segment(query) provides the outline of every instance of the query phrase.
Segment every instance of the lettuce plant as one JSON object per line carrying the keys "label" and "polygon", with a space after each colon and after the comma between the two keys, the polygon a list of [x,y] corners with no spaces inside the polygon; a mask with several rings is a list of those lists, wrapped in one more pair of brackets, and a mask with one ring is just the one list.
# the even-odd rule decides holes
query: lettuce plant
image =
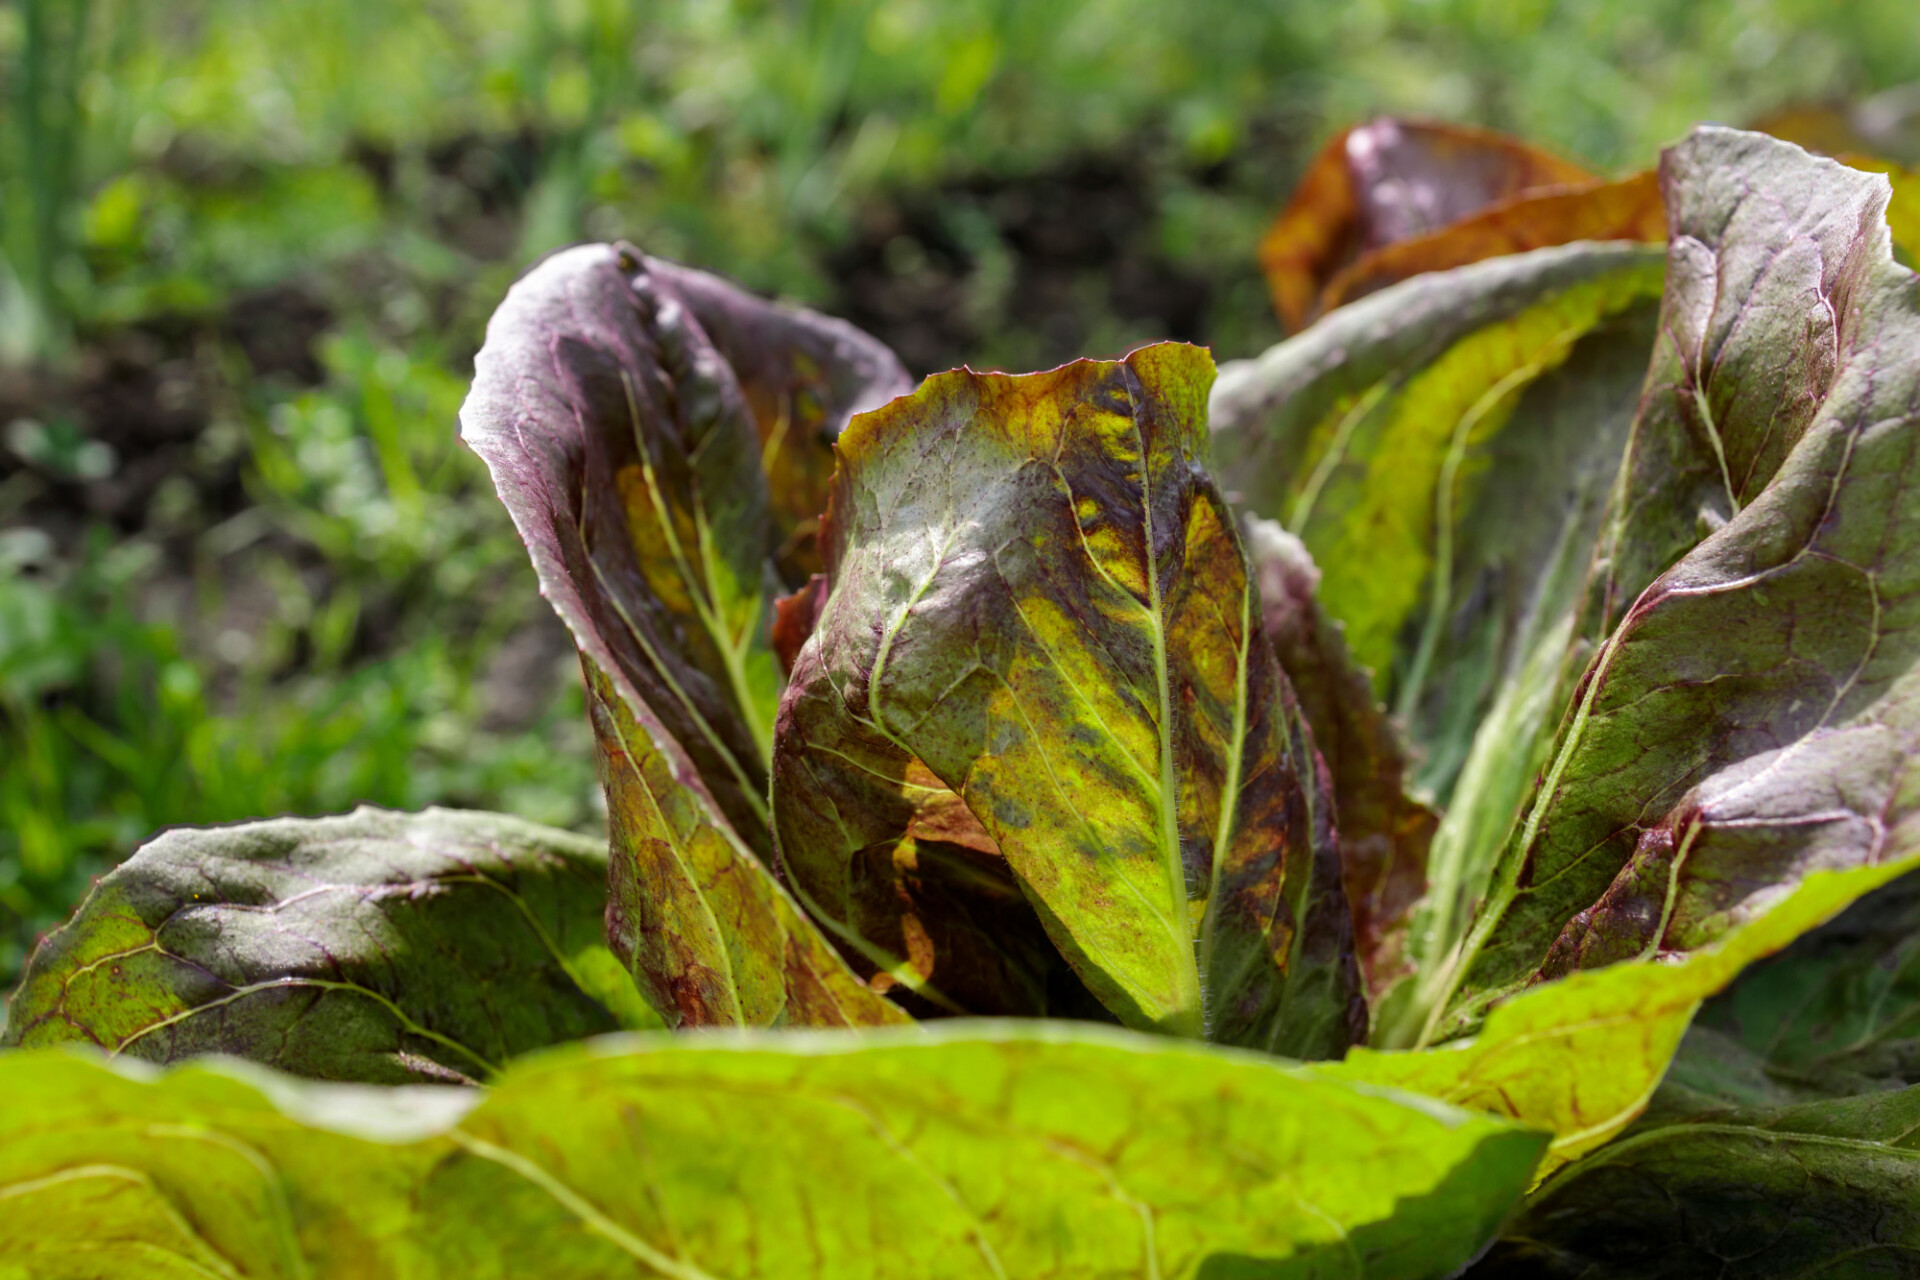
{"label": "lettuce plant", "polygon": [[[1664,156],[1658,176],[1610,185],[1486,135],[1386,123],[1348,133],[1277,225],[1282,306],[1325,315],[1258,359],[1225,364],[1179,343],[1021,376],[959,369],[913,384],[877,339],[617,244],[564,250],[516,283],[492,322],[462,419],[579,650],[609,809],[606,844],[488,814],[358,814],[168,833],[132,855],[40,949],[12,1003],[0,1073],[0,1262],[34,1275],[1299,1276],[1904,1274],[1920,1257],[1920,773],[1920,288],[1891,251],[1887,182],[1762,136],[1704,128]],[[1665,247],[1643,241],[1649,192],[1665,212]],[[1411,190],[1441,225],[1393,220]]]}

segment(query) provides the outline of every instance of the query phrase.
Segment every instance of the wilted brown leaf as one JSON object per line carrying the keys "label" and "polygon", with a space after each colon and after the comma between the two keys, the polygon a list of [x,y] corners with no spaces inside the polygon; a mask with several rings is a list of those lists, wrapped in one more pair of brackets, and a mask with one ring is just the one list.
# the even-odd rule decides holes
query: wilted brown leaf
{"label": "wilted brown leaf", "polygon": [[1356,257],[1383,246],[1425,235],[1520,193],[1593,182],[1594,175],[1579,166],[1502,135],[1476,128],[1382,117],[1338,134],[1318,155],[1260,245],[1260,259],[1281,318],[1289,329],[1299,329],[1318,312],[1314,301],[1331,278]]}

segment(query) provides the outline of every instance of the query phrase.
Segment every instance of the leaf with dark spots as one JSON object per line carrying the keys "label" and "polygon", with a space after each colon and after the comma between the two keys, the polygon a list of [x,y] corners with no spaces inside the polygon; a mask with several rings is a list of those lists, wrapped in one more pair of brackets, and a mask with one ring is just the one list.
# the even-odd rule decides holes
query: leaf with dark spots
{"label": "leaf with dark spots", "polygon": [[470,1280],[474,1277],[562,1276],[580,1280],[891,1276],[954,1280],[1044,1276],[1054,1280],[1328,1274],[1416,1280],[1453,1273],[1485,1246],[1522,1192],[1544,1139],[1509,1123],[1384,1090],[1348,1086],[1270,1059],[1104,1028],[1024,1022],[856,1036],[796,1033],[606,1038],[513,1063],[493,1087],[384,1090],[296,1081],[234,1061],[156,1071],[50,1050],[0,1056],[0,1267],[36,1276],[244,1276],[261,1280]]}
{"label": "leaf with dark spots", "polygon": [[1413,275],[1451,269],[1492,258],[1578,241],[1666,241],[1666,218],[1656,173],[1649,171],[1616,181],[1597,180],[1514,195],[1437,229],[1369,250],[1334,274],[1320,293],[1319,310],[1325,313]]}
{"label": "leaf with dark spots", "polygon": [[1091,991],[1126,1023],[1304,1056],[1335,1056],[1364,1031],[1364,1009],[1333,837],[1330,789],[1290,690],[1260,632],[1257,593],[1225,501],[1209,475],[1204,398],[1214,370],[1204,351],[1166,343],[1113,362],[1084,361],[1024,377],[947,372],[848,428],[827,528],[829,595],[817,628],[798,659],[776,736],[774,806],[783,867],[810,910],[899,976],[946,991],[902,949],[905,940],[861,914],[869,853],[891,848],[913,806],[898,801],[915,760],[966,803],[1036,908],[1047,933]]}
{"label": "leaf with dark spots", "polygon": [[1352,661],[1339,627],[1320,606],[1317,596],[1320,574],[1303,544],[1272,521],[1248,518],[1243,536],[1261,599],[1262,629],[1299,700],[1301,709],[1332,778],[1343,884],[1354,919],[1356,944],[1372,1003],[1410,971],[1405,943],[1414,907],[1426,890],[1426,860],[1439,816],[1405,792],[1410,765],[1397,728],[1377,701],[1369,675]]}
{"label": "leaf with dark spots", "polygon": [[[772,879],[766,766],[781,677],[769,639],[776,530],[750,397],[701,317],[711,321],[740,360],[789,421],[827,422],[859,400],[858,379],[825,358],[844,347],[848,368],[870,368],[879,358],[829,320],[776,310],[714,280],[607,244],[574,248],[549,258],[515,285],[492,319],[462,417],[463,437],[486,462],[532,558],[543,592],[570,629],[583,661],[613,823],[609,941],[643,988],[682,1024],[784,1021],[881,1022],[896,1016],[841,965]],[[752,345],[790,339],[803,348],[783,355]],[[775,952],[743,959],[744,948],[771,942]]]}
{"label": "leaf with dark spots", "polygon": [[1069,975],[1053,975],[1063,964],[993,837],[954,791],[909,752],[850,723],[813,649],[801,651],[779,725],[784,750],[776,753],[774,802],[785,874],[812,914],[836,937],[851,964],[923,1014],[1059,1015],[1049,998],[1078,985]]}
{"label": "leaf with dark spots", "polygon": [[821,567],[816,547],[817,519],[825,508],[834,464],[833,444],[851,417],[912,390],[913,380],[889,347],[850,324],[801,308],[771,305],[710,274],[657,259],[647,259],[649,272],[682,299],[736,378],[754,419],[768,482],[769,507],[780,538],[777,559],[788,582],[798,584]]}
{"label": "leaf with dark spots", "polygon": [[1908,1276],[1920,1262],[1920,1087],[1889,1093],[1772,1108],[1712,1110],[1649,1121],[1547,1182],[1526,1204],[1485,1259],[1466,1273],[1470,1280],[1606,1276],[1630,1280],[1676,1280],[1713,1274],[1776,1280],[1813,1276]]}
{"label": "leaf with dark spots", "polygon": [[[1813,870],[1904,867],[1920,858],[1920,682],[1920,503],[1920,288],[1889,256],[1885,182],[1760,136],[1703,128],[1663,162],[1675,231],[1663,334],[1623,474],[1615,554],[1602,568],[1627,589],[1675,544],[1689,544],[1674,515],[1696,498],[1727,520],[1638,595],[1582,677],[1537,791],[1498,866],[1486,906],[1440,988],[1447,997],[1428,1034],[1441,1037],[1471,1026],[1489,1005],[1543,978],[1600,964],[1662,962],[1736,935]],[[1651,458],[1665,458],[1664,482],[1646,472]],[[1665,495],[1656,510],[1637,476]]]}
{"label": "leaf with dark spots", "polygon": [[599,842],[499,815],[432,810],[413,816],[362,809],[349,816],[173,830],[153,840],[99,882],[70,922],[41,942],[11,1002],[4,1044],[31,1047],[77,1040],[161,1063],[212,1052],[242,1056],[303,1075],[379,1083],[485,1079],[514,1054],[624,1026],[659,1026],[660,1020],[600,942],[607,852]]}
{"label": "leaf with dark spots", "polygon": [[864,1026],[906,1021],[906,1015],[855,976],[755,856],[713,812],[696,778],[678,773],[673,757],[656,744],[670,739],[641,720],[591,662],[583,662],[590,713],[601,752],[613,859],[605,921],[607,942],[632,970],[635,981],[674,1026]]}
{"label": "leaf with dark spots", "polygon": [[1323,287],[1359,254],[1434,232],[1504,199],[1546,188],[1591,184],[1589,171],[1509,137],[1469,127],[1388,117],[1338,133],[1316,157],[1261,242],[1259,256],[1282,321],[1291,330],[1299,330],[1323,308],[1319,301]]}

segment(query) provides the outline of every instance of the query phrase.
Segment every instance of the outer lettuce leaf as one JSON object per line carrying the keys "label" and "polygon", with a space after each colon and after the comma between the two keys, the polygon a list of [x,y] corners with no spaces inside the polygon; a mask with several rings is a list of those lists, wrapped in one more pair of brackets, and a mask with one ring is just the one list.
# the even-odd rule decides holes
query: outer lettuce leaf
{"label": "outer lettuce leaf", "polygon": [[609,881],[606,920],[608,942],[634,972],[635,981],[674,1026],[870,1026],[906,1021],[908,1016],[855,974],[764,866],[708,807],[703,794],[659,745],[664,736],[648,729],[591,663],[584,666],[589,706],[600,748],[616,867]]}
{"label": "outer lettuce leaf", "polygon": [[[462,418],[464,438],[486,462],[530,552],[542,588],[579,646],[603,763],[614,842],[607,938],[652,1002],[678,1024],[885,1023],[899,1014],[857,980],[771,878],[766,763],[781,677],[768,637],[777,538],[749,396],[699,317],[704,315],[769,386],[804,363],[805,350],[841,355],[841,365],[815,370],[806,422],[832,422],[857,403],[890,390],[896,369],[844,326],[802,313],[780,312],[709,278],[651,261],[629,249],[597,244],[555,254],[517,283],[492,319]],[[788,353],[758,351],[754,341],[799,341],[806,334],[814,346]]]}
{"label": "outer lettuce leaf", "polygon": [[0,1203],[30,1210],[0,1215],[0,1259],[40,1274],[159,1274],[422,1280],[539,1274],[581,1277],[929,1276],[1190,1277],[1267,1276],[1444,1277],[1480,1250],[1524,1187],[1543,1138],[1429,1101],[1334,1083],[1266,1059],[1090,1028],[956,1023],[949,1031],[889,1037],[804,1036],[650,1037],[573,1046],[513,1065],[490,1091],[305,1085],[236,1064],[201,1064],[158,1075],[47,1051],[0,1056]]}
{"label": "outer lettuce leaf", "polygon": [[1389,1085],[1497,1113],[1555,1133],[1542,1172],[1584,1155],[1618,1135],[1647,1109],[1701,1001],[1722,989],[1747,967],[1835,916],[1856,899],[1920,864],[1911,856],[1897,863],[1810,874],[1763,914],[1724,940],[1660,964],[1614,965],[1580,973],[1524,991],[1493,1009],[1475,1036],[1429,1049],[1390,1052],[1356,1049],[1343,1063],[1321,1069],[1336,1078]]}
{"label": "outer lettuce leaf", "polygon": [[[1643,404],[1633,432],[1607,537],[1600,635],[1612,630],[1650,584],[1766,490],[1836,388],[1863,335],[1846,331],[1847,311],[1862,304],[1861,290],[1899,288],[1873,264],[1885,257],[1887,183],[1759,134],[1702,131],[1664,155],[1659,173],[1670,217],[1669,282]],[[1748,186],[1764,173],[1762,193]]]}
{"label": "outer lettuce leaf", "polygon": [[1243,537],[1262,601],[1262,629],[1293,689],[1332,779],[1343,885],[1353,915],[1357,950],[1372,1000],[1410,971],[1405,939],[1413,909],[1427,889],[1425,862],[1439,815],[1408,795],[1404,785],[1411,766],[1397,730],[1376,699],[1368,673],[1351,661],[1340,626],[1326,615],[1316,596],[1321,575],[1301,542],[1273,521],[1247,518]]}
{"label": "outer lettuce leaf", "polygon": [[1591,172],[1515,139],[1482,130],[1428,121],[1380,118],[1337,134],[1316,157],[1261,242],[1260,256],[1280,317],[1289,329],[1298,329],[1325,307],[1320,290],[1357,254],[1433,232],[1501,200],[1526,192],[1591,182]]}
{"label": "outer lettuce leaf", "polygon": [[1474,1280],[1502,1277],[1619,1277],[1624,1280],[1728,1274],[1754,1278],[1902,1276],[1920,1266],[1920,1086],[1896,1092],[1768,1109],[1709,1112],[1647,1125],[1558,1175],[1535,1196],[1486,1259],[1467,1273]]}
{"label": "outer lettuce leaf", "polygon": [[1213,364],[1202,350],[1164,343],[1115,362],[1081,362],[1022,378],[958,371],[930,378],[916,394],[856,421],[845,436],[827,537],[831,594],[795,667],[777,739],[774,794],[783,866],[816,915],[850,925],[864,850],[876,844],[865,817],[896,798],[912,760],[959,794],[1036,905],[1047,932],[1094,994],[1125,1022],[1308,1057],[1337,1054],[1364,1030],[1364,1012],[1332,834],[1326,785],[1291,694],[1259,629],[1258,602],[1227,504],[1207,474],[1205,399]]}
{"label": "outer lettuce leaf", "polygon": [[1830,924],[1803,937],[1781,954],[1748,969],[1730,989],[1707,1004],[1690,1031],[1668,1085],[1743,1104],[1798,1100],[1810,1096],[1854,1094],[1920,1084],[1920,876],[1909,875],[1863,899]]}
{"label": "outer lettuce leaf", "polygon": [[207,1053],[235,1054],[306,1076],[383,1083],[485,1079],[515,1054],[625,1026],[660,1025],[600,940],[607,855],[601,843],[503,816],[432,810],[414,816],[362,809],[349,816],[170,831],[143,847],[98,883],[69,923],[43,940],[12,1000],[4,1044],[28,1047],[83,1040],[115,1053],[164,1062]]}
{"label": "outer lettuce leaf", "polygon": [[[1627,245],[1570,245],[1418,277],[1344,308],[1257,359],[1227,366],[1212,397],[1217,449],[1245,507],[1282,522],[1303,540],[1322,572],[1321,606],[1344,624],[1346,641],[1407,725],[1418,753],[1417,788],[1447,803],[1426,870],[1432,887],[1412,936],[1412,958],[1430,971],[1456,947],[1548,744],[1567,661],[1583,582],[1637,400],[1662,276],[1657,250]],[[1376,1032],[1399,1044],[1403,989],[1376,1011]]]}
{"label": "outer lettuce leaf", "polygon": [[820,568],[816,539],[818,517],[826,508],[834,462],[833,444],[852,416],[912,390],[914,382],[889,347],[848,323],[805,310],[769,305],[712,275],[649,257],[647,271],[683,301],[736,378],[755,425],[768,484],[768,506],[780,539],[777,561],[792,586]]}
{"label": "outer lettuce leaf", "polygon": [[[1694,498],[1732,517],[1639,596],[1582,677],[1539,788],[1498,869],[1489,899],[1456,964],[1442,972],[1429,1039],[1468,1029],[1488,1006],[1536,981],[1602,965],[1667,960],[1733,936],[1815,869],[1898,865],[1915,855],[1920,697],[1913,670],[1920,643],[1920,509],[1908,491],[1920,474],[1920,290],[1888,254],[1885,183],[1761,136],[1703,128],[1662,162],[1675,229],[1663,334],[1620,491],[1619,547],[1654,549]],[[1666,457],[1662,507],[1643,495],[1638,478],[1652,456]],[[1619,551],[1604,568],[1617,588],[1645,570]]]}

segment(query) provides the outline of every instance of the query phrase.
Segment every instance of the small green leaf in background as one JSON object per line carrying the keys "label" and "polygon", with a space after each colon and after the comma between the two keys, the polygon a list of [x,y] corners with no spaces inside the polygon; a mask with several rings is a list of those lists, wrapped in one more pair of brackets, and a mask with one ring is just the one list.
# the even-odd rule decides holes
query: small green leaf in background
{"label": "small green leaf in background", "polygon": [[1112,1030],[1029,1024],[968,1024],[902,1035],[793,1034],[611,1039],[555,1051],[512,1066],[491,1090],[383,1090],[298,1083],[239,1063],[196,1065],[157,1075],[48,1050],[0,1056],[0,1263],[58,1275],[163,1274],[370,1280],[547,1275],[579,1278],[848,1276],[1117,1278],[1342,1277],[1407,1280],[1450,1275],[1482,1249],[1525,1187],[1543,1136],[1423,1099],[1332,1082],[1264,1058]]}
{"label": "small green leaf in background", "polygon": [[1049,935],[1091,991],[1125,1023],[1306,1057],[1336,1056],[1364,1034],[1365,1011],[1332,833],[1331,796],[1293,697],[1260,630],[1259,602],[1231,512],[1207,470],[1206,395],[1214,371],[1202,349],[1160,343],[1117,362],[1080,361],[1051,372],[1013,377],[959,370],[929,378],[915,394],[856,420],[844,439],[826,539],[830,592],[814,633],[800,653],[780,720],[773,789],[783,866],[816,914],[841,919],[862,871],[852,830],[872,791],[897,795],[904,759],[917,760],[965,801],[1037,907]]}
{"label": "small green leaf in background", "polygon": [[[607,938],[649,1000],[677,1025],[879,1024],[904,1016],[855,977],[772,878],[766,765],[781,679],[769,637],[779,537],[762,460],[801,466],[778,440],[763,444],[748,392],[701,317],[711,320],[772,410],[813,433],[791,438],[824,449],[818,434],[902,381],[897,360],[848,326],[805,312],[785,312],[714,279],[611,245],[586,245],[554,255],[517,282],[492,319],[462,416],[463,439],[485,460],[531,556],[542,591],[570,629],[581,655],[608,801],[613,851]],[[780,340],[799,348],[771,353],[753,344]]]}
{"label": "small green leaf in background", "polygon": [[[1920,756],[1920,508],[1909,492],[1920,476],[1920,288],[1889,254],[1885,182],[1763,136],[1703,127],[1662,159],[1675,231],[1659,346],[1618,493],[1615,548],[1601,564],[1632,604],[1579,681],[1538,790],[1499,863],[1485,907],[1458,956],[1438,978],[1428,1040],[1467,1030],[1490,1005],[1538,981],[1610,964],[1664,962],[1735,935],[1814,870],[1905,865],[1920,853],[1914,804]],[[1681,531],[1674,510],[1699,518],[1699,545],[1640,592],[1634,556],[1660,556]],[[1658,500],[1638,480],[1646,466],[1669,479]]]}
{"label": "small green leaf in background", "polygon": [[338,818],[279,820],[169,832],[146,845],[99,882],[71,921],[41,944],[11,1002],[5,1045],[33,1047],[75,1040],[162,1063],[211,1052],[238,1055],[306,1076],[377,1083],[487,1079],[512,1055],[621,1027],[659,1027],[660,1018],[612,974],[601,938],[607,856],[601,842],[498,815],[433,810],[411,816],[366,809]]}

